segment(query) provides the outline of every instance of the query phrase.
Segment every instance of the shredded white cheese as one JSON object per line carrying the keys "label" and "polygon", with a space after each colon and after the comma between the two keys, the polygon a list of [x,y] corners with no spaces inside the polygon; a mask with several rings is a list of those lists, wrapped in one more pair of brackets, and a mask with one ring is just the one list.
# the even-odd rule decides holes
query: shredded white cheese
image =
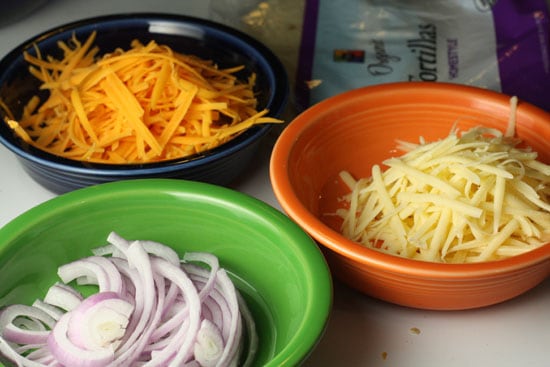
{"label": "shredded white cheese", "polygon": [[428,143],[421,138],[419,144],[401,142],[399,148],[406,150],[404,155],[384,161],[385,171],[378,165],[373,166],[371,178],[356,179],[348,172],[342,172],[340,176],[351,192],[344,198],[347,206],[336,213],[343,218],[342,231],[346,237],[370,247],[392,254],[420,260],[451,263],[476,262],[496,260],[523,253],[550,241],[550,166],[537,160],[536,152],[516,147],[519,141],[513,138],[515,119],[511,118],[506,133],[481,127],[474,128],[461,134],[454,128],[446,139]]}

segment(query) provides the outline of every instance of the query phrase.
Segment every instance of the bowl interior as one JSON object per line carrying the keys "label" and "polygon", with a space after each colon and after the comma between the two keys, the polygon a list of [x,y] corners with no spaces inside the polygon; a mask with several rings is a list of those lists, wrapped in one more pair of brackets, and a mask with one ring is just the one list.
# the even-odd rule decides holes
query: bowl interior
{"label": "bowl interior", "polygon": [[295,365],[307,356],[324,330],[331,303],[331,280],[324,258],[312,240],[296,225],[281,213],[264,203],[240,193],[217,186],[189,181],[151,179],[115,182],[79,190],[60,196],[34,208],[12,221],[0,230],[0,264],[3,274],[0,284],[0,306],[15,303],[31,303],[36,297],[43,297],[46,289],[57,280],[56,270],[59,265],[91,254],[89,249],[105,244],[107,234],[113,230],[129,239],[150,239],[170,245],[182,255],[186,251],[208,251],[219,257],[221,265],[227,269],[250,307],[261,339],[256,365],[269,366]]}
{"label": "bowl interior", "polygon": [[[57,58],[61,57],[61,51],[57,45],[58,41],[69,41],[73,35],[80,41],[85,41],[92,31],[97,31],[97,36],[94,44],[98,46],[101,54],[112,52],[116,48],[128,48],[132,40],[137,39],[144,43],[154,40],[158,43],[167,45],[177,52],[195,55],[201,58],[215,61],[220,68],[243,65],[244,69],[235,75],[245,80],[254,72],[257,77],[255,88],[258,100],[258,109],[269,108],[271,116],[279,116],[282,112],[287,99],[288,83],[284,68],[275,55],[261,43],[238,31],[220,24],[201,19],[177,15],[157,14],[126,14],[105,16],[87,19],[64,25],[45,32],[23,43],[13,50],[0,61],[0,101],[9,108],[16,118],[20,116],[23,108],[31,96],[36,95],[41,82],[28,72],[28,64],[23,58],[24,50],[34,54],[37,45],[43,55],[50,55]],[[0,125],[0,140],[12,150],[28,152],[46,160],[52,160],[82,168],[82,163],[53,156],[31,147],[21,146],[20,141],[2,121]],[[192,157],[186,157],[183,162],[215,154],[249,142],[266,133],[269,125],[252,127],[243,134],[220,147]],[[109,169],[110,165],[94,164],[86,164],[86,167]],[[0,120],[4,119],[6,112],[4,108],[0,108]],[[43,100],[47,97],[47,91],[42,91],[40,95]]]}
{"label": "bowl interior", "polygon": [[[339,233],[340,221],[334,216],[326,215],[341,206],[341,196],[348,191],[338,178],[339,171],[346,170],[356,177],[371,177],[371,167],[390,157],[402,154],[395,149],[397,140],[418,142],[421,135],[428,141],[446,137],[455,125],[462,130],[481,125],[505,130],[510,114],[509,97],[497,93],[476,88],[440,83],[422,83],[406,82],[364,88],[345,93],[322,102],[310,108],[297,117],[283,132],[275,146],[271,163],[271,175],[275,193],[285,211],[318,240],[335,251],[365,261],[370,261],[379,254],[346,240]],[[539,153],[539,159],[546,163],[550,163],[550,114],[524,103],[520,103],[517,110],[517,136]],[[393,256],[381,254],[378,259],[389,260]]]}

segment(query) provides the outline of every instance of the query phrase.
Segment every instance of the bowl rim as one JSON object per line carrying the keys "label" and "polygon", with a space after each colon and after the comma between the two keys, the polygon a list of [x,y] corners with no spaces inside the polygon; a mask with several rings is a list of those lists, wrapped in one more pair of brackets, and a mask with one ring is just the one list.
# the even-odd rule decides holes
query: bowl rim
{"label": "bowl rim", "polygon": [[[280,59],[264,44],[253,37],[235,28],[210,20],[186,15],[156,12],[133,12],[94,16],[73,21],[52,27],[37,34],[20,43],[0,59],[0,79],[3,79],[3,71],[27,49],[34,44],[50,37],[77,30],[82,27],[86,28],[94,25],[111,24],[119,22],[137,22],[150,23],[151,21],[173,23],[205,29],[209,32],[222,35],[233,42],[239,43],[248,51],[260,57],[262,64],[269,66],[270,73],[267,77],[273,87],[273,93],[267,102],[266,106],[270,111],[270,115],[276,117],[283,113],[288,101],[290,88],[287,72]],[[274,127],[273,123],[253,126],[227,142],[210,150],[181,158],[156,162],[129,164],[110,164],[79,161],[58,156],[33,147],[23,147],[18,144],[14,144],[2,134],[0,134],[0,143],[21,158],[39,165],[76,174],[92,175],[102,177],[121,177],[175,172],[183,168],[190,169],[225,158],[253,144],[267,134]]]}
{"label": "bowl rim", "polygon": [[125,180],[105,183],[76,190],[57,196],[25,211],[0,228],[0,251],[5,243],[18,237],[28,229],[75,206],[108,199],[116,195],[133,195],[137,200],[145,195],[170,195],[195,200],[212,205],[226,205],[231,207],[240,206],[244,211],[271,223],[269,225],[275,227],[284,226],[280,230],[297,238],[296,243],[292,246],[298,259],[313,259],[312,261],[302,262],[304,281],[310,291],[303,317],[295,334],[289,336],[288,344],[281,348],[278,353],[272,355],[266,366],[294,366],[305,360],[319,341],[327,326],[333,302],[333,285],[330,270],[323,255],[314,241],[294,222],[280,211],[260,200],[241,192],[225,187],[202,182],[167,178]]}
{"label": "bowl rim", "polygon": [[[310,107],[298,115],[281,133],[274,146],[270,162],[270,174],[272,186],[276,197],[284,211],[324,247],[356,263],[390,273],[405,274],[413,278],[429,278],[450,280],[474,280],[480,277],[495,277],[550,260],[550,243],[545,244],[529,252],[501,260],[477,263],[451,264],[415,260],[385,253],[366,247],[346,238],[337,231],[331,228],[310,212],[295,194],[288,173],[288,158],[294,144],[304,132],[314,126],[318,118],[328,113],[326,109],[330,106],[352,103],[373,94],[419,93],[428,95],[436,95],[444,93],[463,98],[467,96],[475,108],[474,99],[482,98],[492,104],[500,105],[504,103],[508,106],[510,97],[501,93],[477,87],[443,82],[393,82],[384,84],[357,88],[328,98]],[[550,113],[525,102],[521,102],[517,107],[525,113],[547,119],[550,125]]]}

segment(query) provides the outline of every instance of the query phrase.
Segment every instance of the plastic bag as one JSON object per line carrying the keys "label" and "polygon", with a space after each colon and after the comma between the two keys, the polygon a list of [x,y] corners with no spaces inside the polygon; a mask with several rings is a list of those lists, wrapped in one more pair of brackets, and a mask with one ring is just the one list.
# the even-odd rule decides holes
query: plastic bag
{"label": "plastic bag", "polygon": [[254,37],[270,48],[279,58],[287,70],[289,77],[293,80],[295,75],[301,38],[303,16],[305,1],[299,0],[210,0],[210,18],[214,20],[240,30]]}
{"label": "plastic bag", "polygon": [[306,5],[296,83],[298,103],[304,108],[328,97],[356,87],[398,81],[416,80],[474,85],[512,95],[550,111],[550,33],[548,5],[545,0],[436,0],[427,2],[400,0],[307,0]]}

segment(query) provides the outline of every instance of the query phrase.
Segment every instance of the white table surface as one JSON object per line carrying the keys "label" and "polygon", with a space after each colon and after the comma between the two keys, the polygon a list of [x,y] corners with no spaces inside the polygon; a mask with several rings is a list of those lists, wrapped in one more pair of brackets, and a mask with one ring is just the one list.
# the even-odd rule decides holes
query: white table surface
{"label": "white table surface", "polygon": [[[527,366],[550,367],[550,279],[536,288],[513,300],[491,307],[475,310],[451,312],[440,312],[409,309],[379,301],[358,293],[336,282],[333,312],[326,331],[318,346],[304,365],[309,366],[398,366],[447,367],[481,366],[486,367]],[[178,13],[206,18],[210,16],[210,0],[193,1],[177,0],[51,0],[48,6],[39,9],[24,19],[0,29],[0,57],[22,42],[37,33],[59,24],[91,16],[130,11],[153,11]],[[0,146],[0,163],[2,170],[0,181],[0,227],[28,209],[56,196],[37,184],[24,172],[11,152]],[[250,176],[237,183],[234,188],[258,198],[279,209],[269,183],[268,170],[269,146],[266,146],[260,159],[250,168]],[[411,332],[411,327],[420,330],[419,334]]]}

